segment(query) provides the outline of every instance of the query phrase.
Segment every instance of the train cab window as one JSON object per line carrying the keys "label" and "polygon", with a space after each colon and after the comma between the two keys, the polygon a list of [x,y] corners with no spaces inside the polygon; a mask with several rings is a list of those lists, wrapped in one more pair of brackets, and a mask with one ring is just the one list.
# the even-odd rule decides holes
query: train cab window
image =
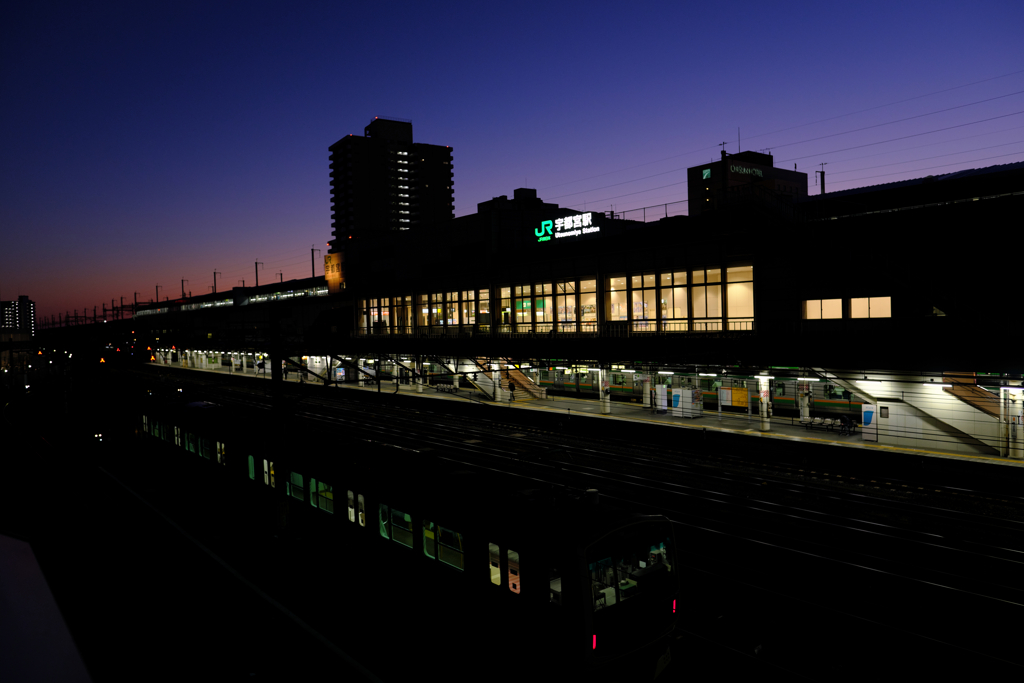
{"label": "train cab window", "polygon": [[423,524],[423,546],[424,554],[431,559],[436,559],[436,557],[435,524],[424,519]]}
{"label": "train cab window", "polygon": [[148,433],[149,429],[149,421],[147,416],[143,414],[142,419],[142,423],[143,427],[142,428],[144,433]]}
{"label": "train cab window", "polygon": [[365,506],[365,500],[363,495],[359,494],[357,497],[358,507],[358,517],[359,525],[363,527],[367,526],[366,525]]}
{"label": "train cab window", "polygon": [[380,534],[383,538],[388,539],[390,538],[390,524],[389,509],[387,505],[381,504],[379,506],[379,516]]}
{"label": "train cab window", "polygon": [[511,550],[507,550],[508,569],[509,577],[509,588],[513,593],[520,594],[521,582],[519,558],[518,552]]}
{"label": "train cab window", "polygon": [[213,447],[212,442],[208,439],[204,437],[199,437],[200,454],[203,458],[210,459],[212,455]]}
{"label": "train cab window", "polygon": [[410,548],[413,548],[413,542],[412,519],[410,515],[392,508],[391,513],[391,525],[392,539],[397,542]]}
{"label": "train cab window", "polygon": [[255,463],[253,455],[248,455],[248,464],[249,478],[255,482]]}
{"label": "train cab window", "polygon": [[333,494],[333,487],[321,481],[315,483],[317,504],[320,509],[332,514],[334,513]]}
{"label": "train cab window", "polygon": [[355,504],[354,495],[353,491],[349,490],[347,492],[347,498],[348,518],[350,522],[355,522]]}
{"label": "train cab window", "polygon": [[303,476],[296,472],[291,472],[288,483],[286,481],[286,493],[299,500],[305,500],[305,492]]}
{"label": "train cab window", "polygon": [[226,447],[224,443],[216,441],[217,462],[223,465],[226,465]]}
{"label": "train cab window", "polygon": [[276,488],[275,472],[274,465],[273,461],[270,461],[269,466],[269,484],[272,488]]}
{"label": "train cab window", "polygon": [[549,572],[549,601],[551,604],[562,605],[562,579],[557,568],[552,568]]}
{"label": "train cab window", "polygon": [[174,430],[174,440],[176,446],[182,446],[182,435],[181,428],[175,425]]}
{"label": "train cab window", "polygon": [[501,574],[500,569],[500,550],[498,545],[489,542],[490,577],[491,583],[494,585],[500,585],[501,581],[500,578]]}
{"label": "train cab window", "polygon": [[464,562],[463,539],[460,533],[442,527],[438,527],[439,533],[439,539],[438,552],[439,558],[442,562],[458,569],[464,572]]}
{"label": "train cab window", "polygon": [[265,458],[263,461],[264,481],[265,485],[269,485],[270,480],[269,477],[269,469],[268,462]]}

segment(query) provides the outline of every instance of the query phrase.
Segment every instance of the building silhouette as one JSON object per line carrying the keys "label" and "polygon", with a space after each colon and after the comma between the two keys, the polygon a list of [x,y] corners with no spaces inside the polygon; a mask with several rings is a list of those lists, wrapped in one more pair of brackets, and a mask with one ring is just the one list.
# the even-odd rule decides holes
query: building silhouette
{"label": "building silhouette", "polygon": [[20,295],[17,300],[7,301],[0,301],[0,326],[6,331],[19,331],[27,333],[31,336],[35,336],[35,302],[30,300],[27,295]]}
{"label": "building silhouette", "polygon": [[451,147],[413,142],[412,122],[377,117],[365,127],[363,136],[349,135],[330,146],[332,225],[331,253],[345,252],[347,241],[382,232],[412,230],[427,226],[435,226],[452,219],[454,214],[452,158]]}

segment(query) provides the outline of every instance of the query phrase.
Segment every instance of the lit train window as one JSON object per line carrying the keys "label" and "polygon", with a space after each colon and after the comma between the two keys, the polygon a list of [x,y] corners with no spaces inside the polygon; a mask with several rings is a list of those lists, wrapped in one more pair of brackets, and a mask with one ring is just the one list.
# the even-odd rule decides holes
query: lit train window
{"label": "lit train window", "polygon": [[310,489],[310,503],[312,507],[318,507],[318,502],[317,481],[315,478],[311,478]]}
{"label": "lit train window", "polygon": [[249,476],[251,480],[255,480],[255,473],[254,458],[252,455],[248,455],[248,460]]}
{"label": "lit train window", "polygon": [[270,482],[269,477],[269,469],[268,462],[265,458],[263,461],[264,477],[264,481],[265,485],[269,485]]}
{"label": "lit train window", "polygon": [[490,579],[493,585],[500,585],[500,550],[498,545],[489,542]]}
{"label": "lit train window", "polygon": [[365,509],[365,500],[363,495],[360,493],[357,497],[358,507],[358,520],[360,526],[364,527],[366,526]]}
{"label": "lit train window", "polygon": [[147,415],[143,415],[142,418],[143,428],[143,432],[149,433],[149,423]]}
{"label": "lit train window", "polygon": [[379,506],[379,516],[380,534],[383,538],[388,539],[390,538],[390,523],[388,506],[381,504]]}
{"label": "lit train window", "polygon": [[397,542],[410,548],[413,548],[413,542],[412,519],[410,515],[392,508],[391,513],[391,523],[392,539]]}
{"label": "lit train window", "polygon": [[509,577],[509,589],[514,593],[519,594],[521,586],[520,568],[519,561],[519,556],[518,552],[511,550],[507,550],[508,569]]}
{"label": "lit train window", "polygon": [[200,455],[207,459],[211,459],[212,447],[210,440],[204,437],[200,437],[199,441],[200,449]]}
{"label": "lit train window", "polygon": [[217,456],[217,462],[223,465],[226,465],[226,447],[224,443],[220,441],[216,442]]}
{"label": "lit train window", "polygon": [[334,513],[333,492],[333,487],[321,481],[316,484],[318,504],[320,509],[332,514]]}
{"label": "lit train window", "polygon": [[271,461],[269,464],[269,483],[272,488],[276,488],[275,473],[274,467],[274,463]]}
{"label": "lit train window", "polygon": [[617,600],[613,560],[609,557],[596,562],[588,564],[591,582],[594,611],[607,608],[615,604]]}
{"label": "lit train window", "polygon": [[195,453],[197,452],[196,443],[196,435],[191,433],[186,432],[185,437],[186,445],[186,449],[188,452]]}
{"label": "lit train window", "polygon": [[350,522],[355,522],[355,507],[354,496],[353,491],[349,490],[347,492],[347,498],[348,518]]}
{"label": "lit train window", "polygon": [[424,519],[423,524],[423,546],[424,554],[431,559],[436,559],[436,557],[435,524]]}
{"label": "lit train window", "polygon": [[286,482],[286,493],[299,500],[305,500],[305,492],[303,476],[296,472],[291,472],[289,478],[289,482]]}
{"label": "lit train window", "polygon": [[461,534],[442,527],[438,527],[439,533],[438,555],[440,560],[445,563],[464,572],[464,563],[463,540]]}
{"label": "lit train window", "polygon": [[176,426],[174,428],[174,440],[176,446],[182,446],[182,436],[180,427]]}

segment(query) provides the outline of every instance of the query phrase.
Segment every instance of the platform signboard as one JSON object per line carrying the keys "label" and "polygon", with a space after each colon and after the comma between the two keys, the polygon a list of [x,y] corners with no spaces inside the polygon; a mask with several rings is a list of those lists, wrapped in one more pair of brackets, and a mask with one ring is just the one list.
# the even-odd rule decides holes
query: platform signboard
{"label": "platform signboard", "polygon": [[345,280],[343,266],[343,253],[329,253],[324,256],[324,272],[329,294],[339,293],[344,287]]}
{"label": "platform signboard", "polygon": [[877,419],[877,408],[875,404],[866,403],[862,405],[862,422],[861,429],[863,441],[878,442]]}

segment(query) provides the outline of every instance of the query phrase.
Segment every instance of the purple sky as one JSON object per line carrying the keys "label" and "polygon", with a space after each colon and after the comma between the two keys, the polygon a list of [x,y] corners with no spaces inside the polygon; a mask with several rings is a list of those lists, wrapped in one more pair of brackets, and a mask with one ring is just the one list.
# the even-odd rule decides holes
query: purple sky
{"label": "purple sky", "polygon": [[218,291],[254,280],[253,261],[264,261],[260,282],[309,276],[311,245],[325,251],[330,234],[328,146],[380,115],[412,119],[416,141],[453,146],[456,216],[474,212],[477,203],[525,185],[567,207],[617,211],[686,199],[685,168],[713,159],[722,141],[734,153],[739,126],[744,149],[772,149],[777,166],[811,172],[825,161],[829,191],[1024,160],[1024,2],[823,2],[510,3],[503,9],[492,3],[201,3],[70,4],[39,2],[11,5],[0,25],[0,137],[0,299],[29,294],[42,317],[139,293],[139,300],[179,295],[183,277],[193,295],[207,293],[218,269]]}

